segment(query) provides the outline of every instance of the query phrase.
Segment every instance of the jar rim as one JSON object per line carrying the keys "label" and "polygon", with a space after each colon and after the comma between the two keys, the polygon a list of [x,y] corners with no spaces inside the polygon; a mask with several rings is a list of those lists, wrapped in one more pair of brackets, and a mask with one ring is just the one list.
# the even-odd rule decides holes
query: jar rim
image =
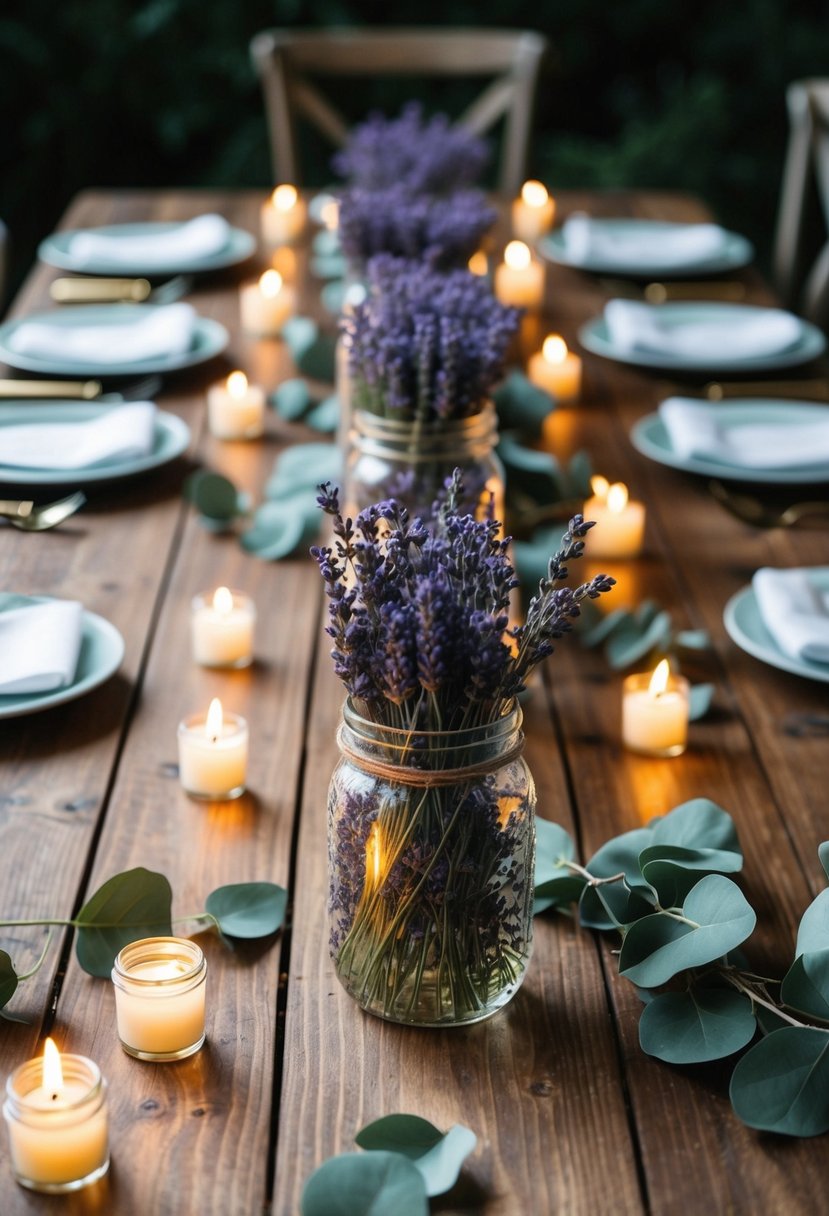
{"label": "jar rim", "polygon": [[361,734],[376,735],[378,741],[382,738],[399,747],[416,736],[433,743],[442,740],[458,740],[457,746],[466,746],[466,742],[460,742],[468,737],[473,743],[477,740],[491,742],[520,729],[523,721],[523,711],[518,701],[514,699],[508,703],[501,715],[489,722],[456,730],[434,731],[416,728],[402,728],[380,723],[360,713],[350,695],[344,703],[342,712],[345,724],[351,729],[356,728]]}
{"label": "jar rim", "polygon": [[[147,990],[163,990],[191,983],[206,969],[205,957],[201,947],[189,939],[166,936],[138,939],[122,948],[114,960],[112,975],[113,981],[117,979]],[[180,974],[162,978],[146,978],[129,971],[129,965],[139,961],[168,961],[173,958],[190,965]]]}
{"label": "jar rim", "polygon": [[381,440],[407,439],[415,427],[424,438],[441,438],[454,437],[471,440],[490,437],[497,428],[497,416],[493,400],[486,398],[480,402],[479,408],[460,418],[419,420],[389,417],[369,410],[357,408],[353,409],[353,420],[365,437]]}
{"label": "jar rim", "polygon": [[[68,1101],[53,1113],[64,1116],[80,1110],[103,1094],[106,1088],[106,1082],[97,1064],[86,1056],[61,1052],[60,1057],[65,1080],[83,1080],[89,1088],[79,1096]],[[37,1117],[50,1114],[49,1110],[35,1110],[27,1106],[26,1098],[38,1088],[42,1087],[42,1057],[35,1057],[17,1066],[8,1077],[6,1083],[6,1095],[8,1104],[18,1118]],[[19,1086],[26,1078],[37,1082],[23,1092]]]}

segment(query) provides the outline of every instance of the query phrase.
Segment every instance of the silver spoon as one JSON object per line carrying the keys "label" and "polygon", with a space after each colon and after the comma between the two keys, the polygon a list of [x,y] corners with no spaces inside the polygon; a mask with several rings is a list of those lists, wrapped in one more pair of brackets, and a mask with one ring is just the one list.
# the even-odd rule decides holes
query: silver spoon
{"label": "silver spoon", "polygon": [[[32,506],[28,503],[15,504],[9,503],[2,504],[5,508],[14,506],[18,509],[13,513],[0,509],[0,514],[7,518],[12,525],[20,530],[37,532],[53,528],[78,511],[87,501],[84,492],[78,491],[62,499],[39,506]],[[19,509],[22,505],[24,513],[20,514]],[[31,507],[26,514],[25,507]]]}

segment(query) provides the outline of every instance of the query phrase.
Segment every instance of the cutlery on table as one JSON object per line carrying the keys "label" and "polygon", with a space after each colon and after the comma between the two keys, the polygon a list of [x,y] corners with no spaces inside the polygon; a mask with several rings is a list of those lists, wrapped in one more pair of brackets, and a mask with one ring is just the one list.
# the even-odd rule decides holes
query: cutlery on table
{"label": "cutlery on table", "polygon": [[35,503],[30,500],[24,500],[20,501],[12,500],[0,500],[0,516],[11,519],[18,518],[26,518],[30,516]]}
{"label": "cutlery on table", "polygon": [[61,277],[54,280],[50,286],[50,296],[58,303],[126,302],[140,303],[145,302],[157,304],[171,303],[181,298],[191,289],[193,282],[192,275],[177,275],[154,288],[147,278],[113,278]]}
{"label": "cutlery on table", "polygon": [[13,526],[25,531],[37,532],[54,528],[78,511],[87,501],[84,492],[78,491],[62,499],[35,507],[31,502],[4,505],[16,505],[30,508],[28,512],[22,516],[0,512]]}
{"label": "cutlery on table", "polygon": [[634,299],[643,299],[652,304],[659,304],[675,300],[700,301],[743,301],[747,296],[747,286],[738,280],[663,281],[653,281],[642,286],[627,280],[601,278],[600,282],[604,289],[617,296]]}
{"label": "cutlery on table", "polygon": [[16,379],[0,379],[0,399],[15,399],[19,398],[36,399],[57,398],[67,400],[81,400],[101,402],[110,402],[151,399],[158,393],[162,384],[162,376],[153,374],[124,385],[120,390],[103,393],[100,380],[73,381]]}
{"label": "cutlery on table", "polygon": [[785,396],[822,401],[829,401],[829,382],[824,378],[778,381],[773,380],[709,382],[703,388],[704,396],[711,401],[719,401],[731,398]]}
{"label": "cutlery on table", "polygon": [[780,527],[791,527],[801,522],[813,522],[823,526],[829,525],[829,501],[823,500],[798,502],[783,508],[769,506],[760,499],[753,496],[732,491],[717,479],[708,482],[709,491],[714,499],[731,514],[741,521],[757,527],[769,529]]}

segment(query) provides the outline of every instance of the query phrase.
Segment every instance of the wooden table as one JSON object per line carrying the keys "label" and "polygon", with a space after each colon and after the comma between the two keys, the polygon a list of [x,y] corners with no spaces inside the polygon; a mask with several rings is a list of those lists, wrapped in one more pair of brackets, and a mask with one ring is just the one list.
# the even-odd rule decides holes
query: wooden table
{"label": "wooden table", "polygon": [[[172,880],[175,915],[198,911],[210,889],[227,882],[268,878],[291,888],[290,922],[279,939],[233,953],[204,936],[209,972],[208,1045],[185,1063],[154,1067],[126,1057],[117,1043],[111,985],[84,975],[73,957],[71,935],[54,942],[44,968],[23,985],[9,1008],[29,1024],[2,1023],[0,1075],[36,1053],[43,1032],[99,1063],[110,1084],[112,1168],[107,1180],[79,1196],[53,1201],[24,1192],[0,1169],[0,1210],[5,1216],[50,1211],[162,1216],[295,1214],[304,1182],[325,1157],[354,1148],[354,1132],[373,1119],[396,1110],[421,1114],[443,1128],[460,1121],[476,1131],[479,1142],[458,1186],[434,1210],[504,1216],[553,1213],[812,1213],[825,1210],[829,1168],[826,1141],[791,1142],[750,1132],[731,1112],[723,1067],[675,1069],[643,1055],[637,1044],[638,998],[617,972],[612,946],[564,918],[540,918],[528,980],[506,1012],[474,1028],[442,1032],[401,1029],[362,1014],[334,978],[326,947],[325,800],[341,699],[322,634],[320,577],[307,557],[270,565],[244,554],[233,537],[206,533],[181,498],[184,465],[95,492],[86,511],[57,531],[36,535],[0,530],[2,587],[76,597],[122,630],[127,652],[119,675],[88,697],[47,713],[0,723],[2,912],[19,918],[71,914],[109,875],[139,864],[162,871]],[[537,781],[540,814],[575,831],[583,858],[605,840],[695,796],[709,796],[733,814],[745,852],[744,886],[759,915],[756,960],[782,973],[790,961],[799,915],[823,883],[815,848],[828,833],[829,750],[826,738],[787,733],[789,714],[827,709],[826,687],[767,668],[732,646],[722,627],[722,606],[758,566],[826,563],[826,531],[758,531],[735,521],[709,499],[703,482],[651,464],[633,451],[626,432],[670,387],[651,377],[588,357],[585,405],[556,414],[551,434],[559,456],[587,446],[598,470],[627,482],[648,506],[647,553],[619,571],[622,597],[652,595],[674,610],[682,625],[710,629],[715,645],[706,672],[716,683],[715,710],[692,729],[690,750],[679,760],[657,761],[626,754],[619,744],[620,682],[601,657],[568,640],[529,705],[527,755]],[[230,327],[232,342],[224,362],[169,379],[159,401],[191,424],[193,458],[228,475],[257,499],[282,443],[310,436],[272,416],[262,443],[220,443],[205,433],[204,387],[234,365],[272,388],[289,368],[280,343],[247,341],[238,334],[237,278],[230,274],[197,284],[193,304]],[[176,778],[176,723],[217,694],[251,722],[250,793],[232,805],[203,805],[186,799]],[[244,673],[199,670],[189,658],[189,603],[193,593],[222,583],[247,589],[259,607],[257,663]],[[260,197],[252,193],[107,192],[82,195],[66,215],[66,226],[184,218],[213,208],[254,231]],[[549,270],[550,319],[567,338],[602,305],[601,287],[574,272]],[[665,195],[571,196],[561,199],[563,211],[585,204],[605,213],[694,220],[705,213],[694,201]],[[40,929],[16,929],[0,937],[21,972],[33,964],[45,940]],[[52,271],[38,266],[19,295],[15,316],[45,305]],[[754,297],[764,299],[758,279],[747,276]]]}

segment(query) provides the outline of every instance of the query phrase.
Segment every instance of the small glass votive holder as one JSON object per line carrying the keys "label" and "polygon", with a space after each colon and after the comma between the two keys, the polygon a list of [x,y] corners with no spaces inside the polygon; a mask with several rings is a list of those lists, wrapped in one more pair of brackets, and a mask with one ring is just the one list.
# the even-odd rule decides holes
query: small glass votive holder
{"label": "small glass votive holder", "polygon": [[238,798],[245,792],[249,735],[247,721],[238,714],[224,712],[218,733],[210,727],[207,714],[190,715],[179,723],[177,731],[180,781],[184,790],[191,798],[207,801],[228,801]]}
{"label": "small glass votive holder", "polygon": [[652,673],[637,673],[627,676],[623,683],[622,718],[622,740],[627,749],[642,755],[659,758],[677,757],[686,750],[688,733],[690,702],[689,682],[682,676],[670,672],[664,691],[656,692],[651,690]]}
{"label": "small glass votive holder", "polygon": [[123,948],[115,959],[112,976],[115,993],[118,1034],[122,1046],[127,1053],[141,1060],[159,1062],[180,1060],[197,1052],[205,1041],[205,1001],[206,961],[200,947],[190,940],[171,937],[141,939]]}
{"label": "small glass votive holder", "polygon": [[253,644],[256,610],[253,600],[241,591],[220,587],[213,593],[203,592],[194,596],[191,602],[191,636],[194,661],[201,666],[208,667],[242,669],[253,662]]}
{"label": "small glass votive holder", "polygon": [[3,1113],[8,1129],[12,1171],[17,1182],[30,1190],[53,1194],[72,1192],[90,1185],[105,1175],[109,1168],[108,1117],[105,1081],[97,1065],[85,1057],[66,1054],[61,1056],[63,1084],[59,1094],[49,1094],[43,1087],[43,1059],[35,1058],[19,1066],[8,1078]]}

